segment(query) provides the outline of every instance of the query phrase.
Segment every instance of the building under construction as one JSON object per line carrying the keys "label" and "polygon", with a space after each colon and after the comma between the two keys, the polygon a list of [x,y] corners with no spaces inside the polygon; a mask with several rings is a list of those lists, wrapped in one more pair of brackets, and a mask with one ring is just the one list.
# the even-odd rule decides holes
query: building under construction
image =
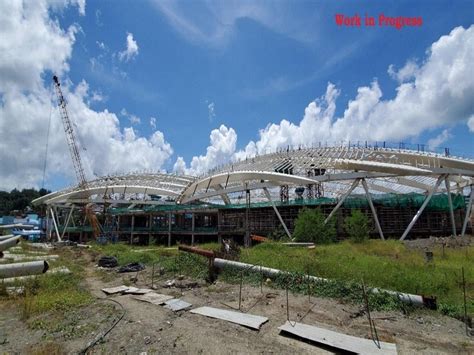
{"label": "building under construction", "polygon": [[191,244],[230,238],[249,245],[251,234],[266,236],[277,231],[291,236],[298,213],[303,208],[321,208],[327,219],[335,219],[339,238],[345,238],[343,222],[353,208],[361,209],[371,220],[373,237],[382,239],[440,235],[457,235],[472,232],[471,211],[473,196],[474,161],[430,152],[373,145],[360,146],[346,146],[285,149],[219,167],[199,177],[170,174],[131,174],[120,176],[108,176],[74,187],[55,192],[35,200],[34,204],[45,204],[48,221],[48,237],[85,241],[94,235],[94,227],[87,215],[92,213],[100,226],[100,237],[143,244],[158,243],[171,245],[178,242]]}

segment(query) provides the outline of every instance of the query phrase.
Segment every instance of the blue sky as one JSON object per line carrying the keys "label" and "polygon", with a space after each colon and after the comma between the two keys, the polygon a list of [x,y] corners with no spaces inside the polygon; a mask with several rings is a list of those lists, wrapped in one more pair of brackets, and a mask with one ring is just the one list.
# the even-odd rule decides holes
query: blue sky
{"label": "blue sky", "polygon": [[[162,132],[164,139],[171,147],[159,167],[131,163],[131,167],[169,170],[177,170],[176,161],[180,156],[185,164],[179,170],[190,174],[234,158],[239,151],[252,152],[247,143],[262,140],[258,132],[274,122],[280,131],[283,118],[295,125],[299,124],[311,102],[325,95],[331,82],[337,90],[334,120],[343,116],[350,100],[355,100],[361,87],[371,87],[375,80],[382,93],[380,101],[395,99],[400,83],[393,79],[410,60],[420,68],[430,59],[430,46],[459,26],[466,30],[473,24],[474,4],[470,1],[432,1],[297,1],[260,1],[254,2],[202,1],[161,2],[163,1],[86,1],[83,15],[77,6],[65,4],[62,8],[49,8],[47,16],[65,32],[73,25],[76,30],[70,45],[71,51],[61,62],[69,67],[60,73],[72,93],[82,81],[88,84],[87,108],[97,113],[106,112],[115,114],[120,122],[120,128],[133,127],[135,136],[147,139],[157,130]],[[466,91],[471,104],[461,109],[460,117],[445,117],[411,131],[409,125],[401,128],[397,134],[386,134],[387,140],[423,143],[445,135],[434,148],[451,147],[451,153],[473,156],[472,133],[466,123],[473,112],[470,82]],[[337,13],[352,15],[423,17],[423,26],[407,27],[398,30],[392,27],[337,27],[334,18]],[[53,189],[71,182],[71,176],[51,169],[48,178]],[[373,134],[367,129],[366,136],[337,133],[331,137],[353,137],[357,139],[386,139],[384,134]],[[52,68],[45,64],[40,73],[44,87],[48,89]],[[125,56],[127,33],[132,36],[137,48],[129,57]],[[215,151],[209,155],[210,135],[213,130],[219,130]],[[72,106],[70,110],[79,130],[83,130],[80,115]],[[235,139],[235,147],[223,147],[219,139],[226,141]],[[83,154],[91,161],[97,153],[88,149]],[[328,136],[315,134],[314,141],[325,140]],[[156,118],[156,127],[150,124],[150,117]],[[28,184],[36,184],[39,179],[30,178]],[[235,137],[222,128],[235,130]],[[390,75],[388,69],[392,64],[395,75]],[[465,69],[464,77],[472,73],[472,69]],[[79,133],[87,143],[86,133]],[[307,137],[300,142],[308,144]]]}

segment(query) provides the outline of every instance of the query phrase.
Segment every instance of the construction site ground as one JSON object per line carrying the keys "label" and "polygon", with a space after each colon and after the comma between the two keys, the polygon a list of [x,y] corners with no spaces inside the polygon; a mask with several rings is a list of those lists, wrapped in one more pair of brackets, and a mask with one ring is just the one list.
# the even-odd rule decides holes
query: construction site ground
{"label": "construction site ground", "polygon": [[[287,321],[286,291],[265,285],[263,289],[243,284],[241,311],[268,317],[268,321],[257,331],[224,321],[193,314],[188,311],[173,312],[160,306],[136,300],[132,295],[104,295],[101,288],[124,285],[146,288],[151,286],[151,267],[137,273],[118,274],[115,270],[106,270],[97,268],[97,255],[83,250],[71,249],[67,251],[68,258],[85,266],[84,285],[97,300],[86,306],[34,315],[26,320],[22,320],[20,303],[12,300],[0,302],[0,354],[48,354],[79,353],[93,340],[108,329],[123,314],[123,319],[87,353],[140,354],[319,354],[333,353],[334,349],[326,348],[288,336],[280,335],[278,328]],[[385,312],[371,312],[380,340],[396,343],[399,354],[433,354],[474,353],[474,338],[466,336],[464,323],[433,311],[420,309],[407,315],[395,311]],[[371,338],[369,323],[362,306],[340,302],[334,299],[311,297],[289,293],[289,319],[363,338]],[[193,307],[208,306],[230,310],[239,306],[239,285],[225,283],[218,280],[211,285],[200,279],[193,279],[174,274],[166,273],[153,281],[157,293],[170,295],[191,303]],[[175,280],[174,287],[165,287],[166,281]],[[104,299],[111,299],[119,302],[123,309],[118,304]]]}

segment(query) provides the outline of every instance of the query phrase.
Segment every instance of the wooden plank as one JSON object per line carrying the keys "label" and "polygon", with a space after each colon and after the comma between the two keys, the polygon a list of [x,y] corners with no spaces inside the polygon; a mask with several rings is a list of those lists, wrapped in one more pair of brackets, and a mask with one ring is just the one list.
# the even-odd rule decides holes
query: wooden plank
{"label": "wooden plank", "polygon": [[201,307],[189,311],[192,313],[203,315],[208,317],[215,318],[223,320],[244,326],[252,329],[259,330],[262,324],[268,321],[268,318],[256,315],[248,314],[232,311],[209,307]]}
{"label": "wooden plank", "polygon": [[161,305],[167,301],[174,298],[171,296],[154,293],[155,292],[150,292],[143,295],[133,297],[134,299],[150,303],[157,305]]}
{"label": "wooden plank", "polygon": [[169,309],[175,312],[183,310],[191,307],[193,305],[189,303],[179,299],[172,299],[167,301],[166,300],[164,307],[165,308]]}
{"label": "wooden plank", "polygon": [[380,342],[380,348],[378,348],[373,340],[356,337],[321,328],[300,323],[294,323],[290,324],[288,321],[277,329],[311,341],[327,345],[335,348],[360,354],[397,354],[396,344],[383,342]]}

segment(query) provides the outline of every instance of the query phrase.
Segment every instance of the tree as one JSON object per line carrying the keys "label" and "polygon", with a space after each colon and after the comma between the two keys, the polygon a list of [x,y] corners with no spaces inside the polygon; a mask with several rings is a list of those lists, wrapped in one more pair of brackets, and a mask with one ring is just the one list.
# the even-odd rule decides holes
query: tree
{"label": "tree", "polygon": [[369,238],[369,234],[370,230],[369,225],[369,220],[366,215],[357,209],[353,209],[350,216],[345,219],[344,227],[349,236],[351,240],[357,243],[363,242]]}
{"label": "tree", "polygon": [[319,208],[317,209],[313,209],[303,208],[299,213],[297,218],[295,221],[295,229],[293,235],[296,240],[302,242],[313,242],[316,244],[327,244],[335,241],[336,235],[336,230],[334,220],[330,220],[327,224],[324,223],[325,217]]}

